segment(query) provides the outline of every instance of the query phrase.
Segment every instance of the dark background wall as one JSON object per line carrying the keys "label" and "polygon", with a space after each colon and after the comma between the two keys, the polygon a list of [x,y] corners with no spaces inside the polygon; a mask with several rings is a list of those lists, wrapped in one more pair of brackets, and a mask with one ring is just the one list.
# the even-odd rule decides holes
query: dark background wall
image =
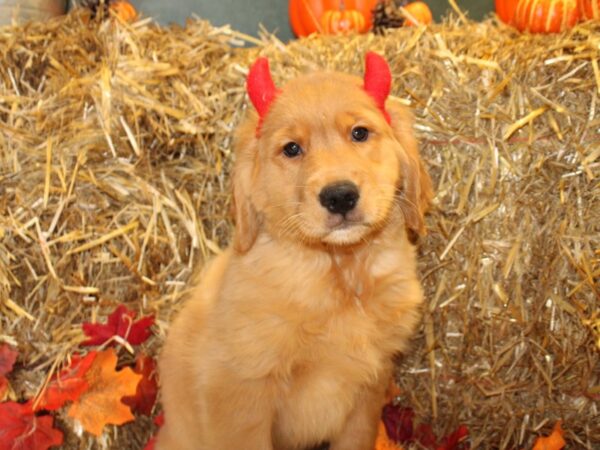
{"label": "dark background wall", "polygon": [[[287,40],[293,37],[288,24],[288,0],[144,0],[131,0],[133,4],[147,16],[155,17],[160,22],[164,24],[175,22],[183,24],[186,18],[193,13],[209,20],[216,25],[231,24],[233,28],[246,33],[256,35],[258,23],[262,23],[269,31],[274,31],[281,39]],[[478,20],[490,13],[493,9],[494,0],[457,0],[457,3],[464,11],[468,11],[470,17]],[[425,0],[432,10],[437,20],[450,8],[447,0]]]}

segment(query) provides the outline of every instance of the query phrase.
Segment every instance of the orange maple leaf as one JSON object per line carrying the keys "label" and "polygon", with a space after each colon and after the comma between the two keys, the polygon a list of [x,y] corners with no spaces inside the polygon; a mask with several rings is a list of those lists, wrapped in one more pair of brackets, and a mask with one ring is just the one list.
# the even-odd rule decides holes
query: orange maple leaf
{"label": "orange maple leaf", "polygon": [[540,437],[536,440],[534,445],[533,450],[561,450],[566,444],[564,437],[564,432],[562,428],[562,421],[558,420],[554,426],[551,434],[547,437]]}
{"label": "orange maple leaf", "polygon": [[142,376],[134,373],[130,367],[116,372],[117,356],[113,348],[98,353],[93,363],[85,375],[89,388],[79,399],[72,404],[67,415],[77,420],[85,430],[96,436],[100,436],[105,425],[110,424],[120,425],[135,419],[129,407],[121,402],[122,397],[135,395],[138,384]]}

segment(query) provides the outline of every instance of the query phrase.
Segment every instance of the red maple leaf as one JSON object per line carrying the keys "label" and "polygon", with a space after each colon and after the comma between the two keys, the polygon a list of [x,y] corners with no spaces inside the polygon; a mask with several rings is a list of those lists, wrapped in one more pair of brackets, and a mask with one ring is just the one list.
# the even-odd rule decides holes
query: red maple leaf
{"label": "red maple leaf", "polygon": [[[138,345],[146,341],[152,332],[148,328],[154,324],[154,316],[146,316],[134,322],[136,313],[127,309],[125,305],[120,305],[108,317],[107,324],[83,323],[82,327],[85,334],[90,338],[81,344],[85,346],[100,345],[105,343],[115,336],[119,336],[128,342],[133,345]],[[115,345],[113,341],[110,345]]]}
{"label": "red maple leaf", "polygon": [[160,414],[155,417],[153,421],[156,426],[160,428],[161,427],[164,425],[165,421],[165,417],[164,412],[161,412]]}
{"label": "red maple leaf", "polygon": [[80,355],[74,355],[69,366],[54,375],[36,402],[35,410],[56,410],[62,407],[68,401],[76,401],[88,388],[88,383],[84,376],[92,364],[98,352],[90,352],[84,358]]}
{"label": "red maple leaf", "polygon": [[410,408],[402,408],[392,403],[387,403],[383,409],[382,418],[388,435],[391,439],[399,443],[403,443],[412,442],[413,436],[413,429],[414,411]]}
{"label": "red maple leaf", "polygon": [[435,450],[466,450],[471,447],[468,441],[469,433],[468,428],[464,425],[459,426],[457,430],[445,437],[439,442],[430,424],[419,423],[415,428],[414,421],[415,412],[410,408],[402,407],[389,403],[383,407],[382,418],[389,438],[401,444],[413,444],[418,443],[420,448]]}
{"label": "red maple leaf", "polygon": [[8,391],[8,387],[9,387],[8,381],[5,377],[1,376],[0,377],[0,401],[4,400]]}
{"label": "red maple leaf", "polygon": [[158,389],[158,382],[156,366],[154,359],[141,353],[136,359],[136,363],[134,372],[143,376],[138,385],[135,396],[125,397],[121,400],[126,404],[130,406],[132,410],[147,415],[151,415],[156,400]]}
{"label": "red maple leaf", "polygon": [[0,345],[0,376],[6,375],[12,371],[13,367],[18,355],[18,352],[12,349],[12,347],[6,344]]}
{"label": "red maple leaf", "polygon": [[48,415],[37,415],[33,412],[31,402],[23,404],[15,402],[5,402],[0,404],[0,450],[46,450],[51,447],[61,445],[63,441],[63,433],[59,430],[53,428],[53,417]]}
{"label": "red maple leaf", "polygon": [[[143,450],[154,450],[157,437],[157,433],[154,434],[154,435],[150,437]],[[159,428],[163,426],[165,421],[164,416],[164,412],[161,412],[160,414],[155,417],[153,421],[155,425]]]}
{"label": "red maple leaf", "polygon": [[5,376],[13,370],[13,367],[18,355],[18,352],[12,349],[12,347],[6,344],[0,345],[0,400],[4,399],[8,390],[9,383]]}
{"label": "red maple leaf", "polygon": [[146,444],[143,449],[144,450],[154,450],[155,448],[156,441],[157,437],[158,436],[155,435],[151,436]]}
{"label": "red maple leaf", "polygon": [[422,446],[426,448],[431,449],[435,448],[437,444],[437,438],[433,430],[431,425],[420,423],[417,427],[413,437],[414,441],[419,443]]}
{"label": "red maple leaf", "polygon": [[470,443],[469,445],[468,438],[469,432],[467,426],[461,424],[454,432],[447,436],[443,439],[441,445],[438,446],[436,450],[466,450],[470,448]]}

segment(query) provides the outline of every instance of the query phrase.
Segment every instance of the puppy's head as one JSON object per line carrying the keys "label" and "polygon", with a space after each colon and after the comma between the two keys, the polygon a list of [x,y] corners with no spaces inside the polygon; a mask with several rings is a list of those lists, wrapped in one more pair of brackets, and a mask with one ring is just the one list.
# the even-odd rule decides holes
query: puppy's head
{"label": "puppy's head", "polygon": [[398,205],[408,228],[420,234],[424,232],[423,215],[431,194],[430,181],[422,166],[413,134],[411,115],[399,106],[386,101],[390,86],[389,68],[382,58],[374,54],[368,54],[365,79],[339,73],[314,73],[298,77],[279,90],[274,87],[265,58],[257,61],[249,73],[249,94],[258,114],[251,112],[238,130],[236,142],[236,162],[233,175],[236,230],[234,245],[239,252],[248,251],[262,226],[274,237],[290,237],[309,244],[319,243],[337,246],[353,245],[360,242],[390,222],[394,205]]}

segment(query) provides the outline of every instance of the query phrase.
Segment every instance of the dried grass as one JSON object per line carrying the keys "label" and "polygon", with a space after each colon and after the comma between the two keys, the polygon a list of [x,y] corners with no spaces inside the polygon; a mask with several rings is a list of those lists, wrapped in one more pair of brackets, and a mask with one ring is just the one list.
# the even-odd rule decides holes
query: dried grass
{"label": "dried grass", "polygon": [[[365,50],[384,51],[392,66],[396,99],[414,107],[422,150],[437,189],[436,207],[428,219],[430,234],[421,242],[421,264],[428,302],[424,323],[411,352],[398,367],[398,379],[404,393],[402,400],[443,434],[463,422],[469,426],[474,448],[520,448],[530,446],[536,434],[549,429],[561,417],[573,448],[597,448],[600,442],[600,282],[600,116],[598,112],[600,23],[587,23],[559,36],[523,36],[491,21],[473,23],[459,17],[431,27],[394,30],[385,36],[315,37],[285,45],[268,35],[257,49],[246,50],[230,46],[246,37],[227,28],[216,29],[202,21],[192,21],[184,28],[162,28],[144,20],[131,25],[113,22],[87,23],[85,13],[74,13],[55,21],[0,29],[0,340],[18,345],[22,358],[12,383],[13,399],[34,396],[47,376],[82,341],[81,322],[100,319],[122,302],[143,314],[158,314],[157,334],[146,350],[156,353],[194,267],[226,245],[230,235],[228,174],[231,161],[231,134],[245,108],[244,75],[258,51],[270,57],[276,83],[302,72],[320,67],[360,73]],[[147,419],[110,430],[97,442],[69,431],[67,448],[140,448],[150,432]],[[61,417],[64,430],[74,429],[67,418]]]}

